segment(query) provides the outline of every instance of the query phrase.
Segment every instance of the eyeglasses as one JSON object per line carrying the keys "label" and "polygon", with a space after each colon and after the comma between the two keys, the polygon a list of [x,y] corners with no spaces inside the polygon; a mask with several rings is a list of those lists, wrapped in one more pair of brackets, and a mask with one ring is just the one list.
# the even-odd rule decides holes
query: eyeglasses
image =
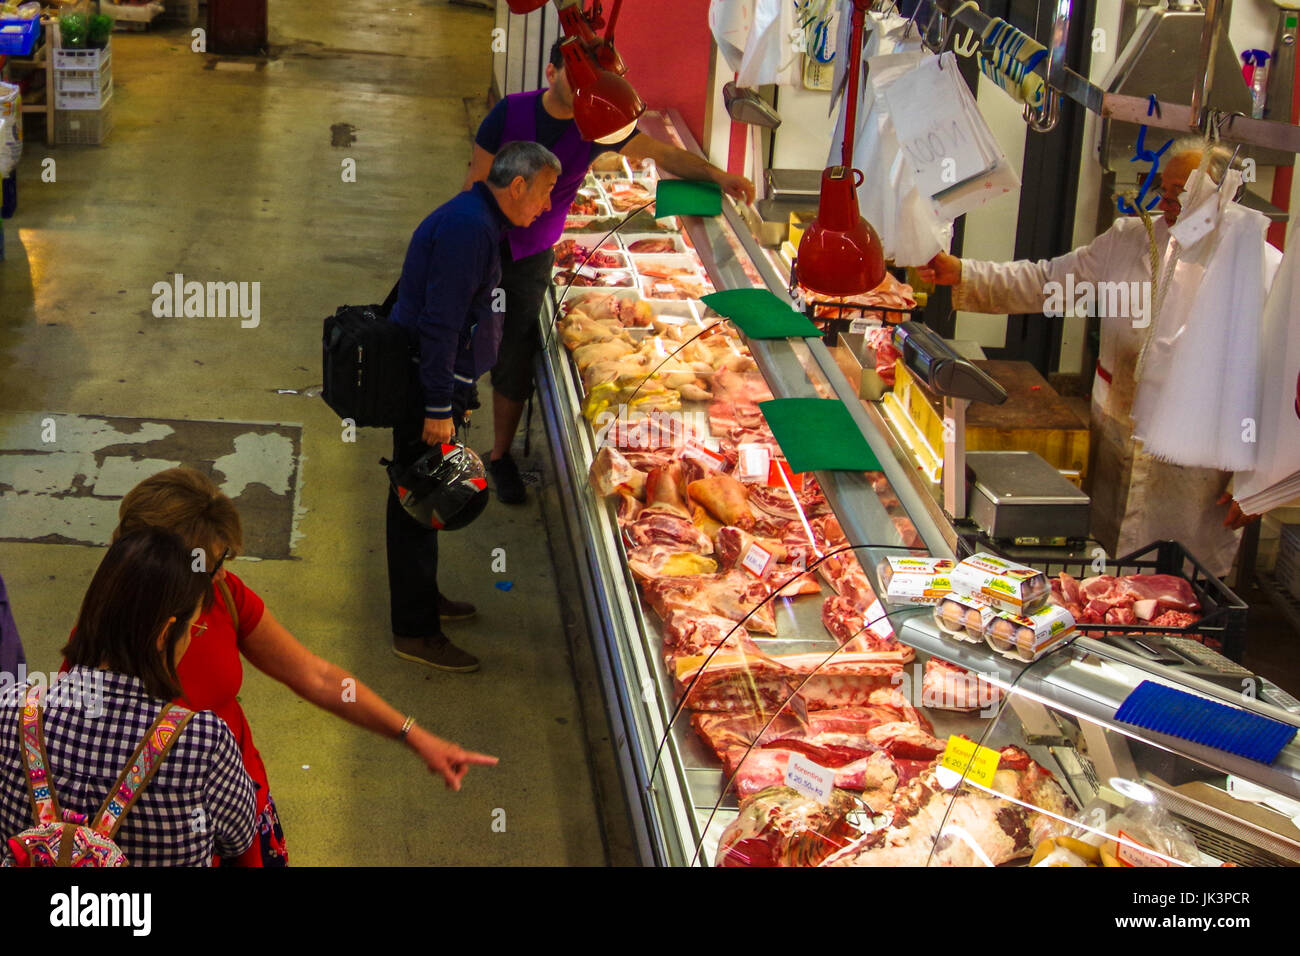
{"label": "eyeglasses", "polygon": [[227,548],[214,566],[210,573],[210,577],[215,578],[216,574],[221,570],[224,563],[227,559],[233,557],[233,554],[231,550]]}
{"label": "eyeglasses", "polygon": [[190,632],[191,639],[200,637],[208,628],[209,624],[203,623],[205,624],[197,624],[191,625]]}

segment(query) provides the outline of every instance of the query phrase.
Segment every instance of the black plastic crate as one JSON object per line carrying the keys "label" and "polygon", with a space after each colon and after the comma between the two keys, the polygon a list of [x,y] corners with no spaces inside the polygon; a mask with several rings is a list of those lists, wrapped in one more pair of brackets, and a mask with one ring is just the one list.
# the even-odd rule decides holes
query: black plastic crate
{"label": "black plastic crate", "polygon": [[[1104,573],[1117,577],[1136,574],[1169,574],[1187,580],[1201,605],[1201,619],[1185,628],[1137,625],[1077,624],[1078,630],[1091,637],[1100,638],[1113,633],[1128,635],[1153,634],[1191,638],[1221,651],[1226,656],[1240,664],[1244,653],[1248,605],[1209,571],[1177,541],[1160,541],[1106,564]],[[1094,575],[1092,558],[1055,559],[1044,556],[1028,558],[1024,555],[999,551],[1006,558],[1042,570],[1053,578],[1062,570],[1080,580]]]}

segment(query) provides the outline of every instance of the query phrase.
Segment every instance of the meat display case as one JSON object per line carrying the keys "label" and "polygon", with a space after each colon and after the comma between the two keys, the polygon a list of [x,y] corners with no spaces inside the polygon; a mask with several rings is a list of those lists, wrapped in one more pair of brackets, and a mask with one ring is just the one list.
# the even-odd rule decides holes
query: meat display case
{"label": "meat display case", "polygon": [[[945,782],[941,808],[914,806],[900,815],[926,748],[896,762],[889,807],[876,798],[866,813],[860,795],[853,806],[811,804],[792,792],[766,791],[766,800],[787,800],[820,849],[839,848],[837,862],[976,863],[1023,861],[1031,847],[1021,845],[1085,811],[1095,815],[1097,835],[1115,818],[1130,837],[1110,844],[1111,855],[1153,853],[1165,863],[1300,863],[1300,832],[1291,821],[1300,805],[1300,749],[1292,738],[1270,764],[1117,720],[1117,709],[1143,681],[1180,689],[1292,727],[1300,727],[1300,705],[1285,710],[1228,684],[1168,668],[1099,640],[1082,636],[1031,664],[1006,658],[983,643],[956,642],[939,630],[928,608],[887,607],[882,610],[910,659],[886,680],[894,694],[910,688],[912,697],[898,706],[918,705],[924,664],[932,658],[965,668],[995,689],[998,701],[971,712],[924,707],[931,741],[961,736],[1004,753],[996,781],[955,772]],[[557,291],[541,318],[544,348],[537,386],[564,513],[563,528],[579,577],[579,595],[596,658],[640,856],[647,865],[710,865],[719,859],[719,842],[727,832],[726,863],[745,862],[734,846],[747,833],[735,792],[771,782],[754,761],[771,759],[763,727],[748,727],[748,746],[723,768],[711,737],[692,726],[692,709],[680,705],[681,687],[665,665],[663,624],[644,601],[628,563],[614,502],[596,495],[587,477],[599,448],[580,374],[555,329]],[[884,594],[876,569],[883,557],[913,552],[953,558],[957,537],[932,488],[919,478],[877,410],[860,400],[823,342],[815,338],[748,341],[745,345],[775,398],[837,398],[843,403],[881,464],[880,473],[818,472],[815,480],[875,593]],[[765,287],[788,301],[780,266],[755,244],[732,204],[724,200],[724,215],[715,219],[681,218],[681,231],[717,290]],[[852,672],[855,653],[828,634],[812,601],[773,597],[780,636],[753,636],[760,665],[743,664],[739,684],[752,696],[764,678],[762,661],[823,660],[795,676]],[[951,834],[975,830],[1009,801],[1023,811],[1012,847],[955,848]],[[1172,831],[1194,834],[1200,857],[1137,836],[1153,815],[1120,811],[1152,801],[1165,809],[1155,841]],[[646,114],[641,129],[699,152],[671,114]],[[880,854],[879,841],[906,842],[898,829],[883,831],[881,810],[918,830],[911,850]],[[775,719],[809,724],[801,693],[782,701]],[[801,846],[780,861],[817,862],[828,854]],[[748,833],[749,847],[771,842],[768,834]],[[1053,787],[1039,788],[1041,769],[1049,770]],[[715,669],[731,658],[727,647],[712,663]]]}

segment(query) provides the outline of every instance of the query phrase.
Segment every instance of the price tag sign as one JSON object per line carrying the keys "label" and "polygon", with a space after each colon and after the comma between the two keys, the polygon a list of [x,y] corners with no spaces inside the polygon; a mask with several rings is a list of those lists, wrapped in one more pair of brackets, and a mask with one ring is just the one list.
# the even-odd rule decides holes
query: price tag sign
{"label": "price tag sign", "polygon": [[829,803],[833,791],[835,776],[833,769],[821,767],[802,755],[797,753],[791,755],[785,774],[784,784],[824,805]]}
{"label": "price tag sign", "polygon": [[769,450],[766,446],[752,443],[742,443],[737,446],[738,458],[738,478],[742,481],[766,481],[769,474],[770,456]]}
{"label": "price tag sign", "polygon": [[881,323],[874,319],[863,317],[859,317],[851,320],[850,325],[850,334],[867,334],[881,327]]}
{"label": "price tag sign", "polygon": [[959,777],[963,775],[973,782],[985,787],[992,787],[1000,756],[998,751],[978,745],[973,741],[953,734],[949,739],[939,765]]}
{"label": "price tag sign", "polygon": [[804,473],[794,473],[785,459],[769,459],[766,478],[766,485],[770,487],[785,488],[787,484],[794,492],[802,492],[804,484]]}
{"label": "price tag sign", "polygon": [[589,265],[584,265],[576,270],[576,274],[593,279],[598,277],[598,273],[596,272],[595,268]]}
{"label": "price tag sign", "polygon": [[[1141,843],[1121,829],[1118,833],[1119,840],[1116,845],[1116,858],[1124,867],[1168,867],[1172,865],[1170,861],[1152,852]],[[1128,845],[1123,841],[1128,841],[1138,846]]]}
{"label": "price tag sign", "polygon": [[676,288],[672,283],[666,282],[656,282],[653,286],[654,291],[658,294],[663,295],[675,293]]}
{"label": "price tag sign", "polygon": [[755,576],[761,578],[772,560],[772,554],[756,543],[752,543],[743,556],[740,563],[745,569]]}
{"label": "price tag sign", "polygon": [[706,472],[716,472],[721,471],[725,468],[726,460],[721,454],[707,447],[699,441],[692,439],[687,441],[682,450],[682,457],[696,462],[702,466]]}

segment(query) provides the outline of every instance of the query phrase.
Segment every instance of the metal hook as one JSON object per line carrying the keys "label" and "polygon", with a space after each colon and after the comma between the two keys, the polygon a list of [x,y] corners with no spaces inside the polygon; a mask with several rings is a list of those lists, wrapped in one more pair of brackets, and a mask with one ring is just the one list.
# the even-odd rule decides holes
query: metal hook
{"label": "metal hook", "polygon": [[1047,133],[1054,129],[1059,120],[1059,97],[1050,86],[1045,86],[1045,102],[1043,106],[1038,108],[1025,104],[1023,111],[1023,118],[1033,131],[1041,133]]}
{"label": "metal hook", "polygon": [[918,1],[902,32],[902,39],[907,40],[913,27],[922,5],[921,0]]}

